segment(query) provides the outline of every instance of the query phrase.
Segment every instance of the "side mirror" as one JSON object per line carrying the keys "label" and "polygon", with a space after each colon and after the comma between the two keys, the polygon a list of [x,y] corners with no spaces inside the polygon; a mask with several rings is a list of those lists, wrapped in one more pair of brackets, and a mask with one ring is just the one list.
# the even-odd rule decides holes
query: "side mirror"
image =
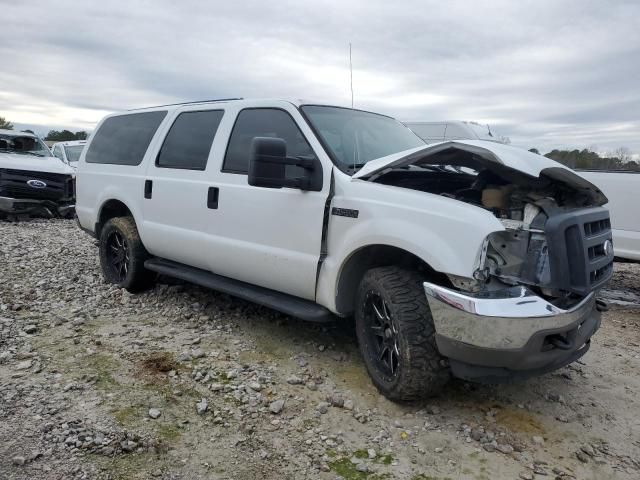
{"label": "side mirror", "polygon": [[[318,161],[313,159],[286,156],[287,146],[284,139],[268,137],[256,137],[252,140],[251,155],[248,172],[248,183],[253,186],[272,188],[279,188],[286,187],[304,190],[316,190],[312,184],[314,170]],[[294,165],[303,168],[303,176],[295,178],[286,178],[286,165]]]}

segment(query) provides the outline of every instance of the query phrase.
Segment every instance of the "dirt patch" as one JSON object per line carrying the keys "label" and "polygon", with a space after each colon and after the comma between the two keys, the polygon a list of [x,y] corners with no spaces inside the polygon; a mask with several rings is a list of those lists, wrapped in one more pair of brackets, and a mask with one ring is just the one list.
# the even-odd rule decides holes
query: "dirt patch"
{"label": "dirt patch", "polygon": [[178,367],[178,365],[173,354],[169,352],[156,352],[150,354],[139,363],[142,375],[152,375],[165,374],[173,370],[175,371]]}
{"label": "dirt patch", "polygon": [[499,410],[495,417],[496,423],[500,426],[517,433],[532,435],[543,435],[546,433],[543,424],[531,413],[523,409],[506,408]]}

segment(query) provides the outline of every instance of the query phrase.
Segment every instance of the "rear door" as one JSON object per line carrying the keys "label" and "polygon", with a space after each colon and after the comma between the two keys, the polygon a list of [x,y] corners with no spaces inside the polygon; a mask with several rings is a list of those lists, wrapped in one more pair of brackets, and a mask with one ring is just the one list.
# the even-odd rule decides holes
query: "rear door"
{"label": "rear door", "polygon": [[212,184],[207,178],[207,170],[211,168],[211,154],[217,131],[225,112],[219,107],[190,106],[176,111],[168,123],[166,137],[157,147],[152,160],[148,164],[145,181],[143,207],[144,239],[147,249],[157,256],[200,268],[208,268],[208,251],[212,247],[207,234],[209,223],[214,220],[215,206],[212,202]]}
{"label": "rear door", "polygon": [[[322,242],[324,210],[330,187],[331,164],[323,149],[294,105],[284,103],[277,107],[244,108],[239,111],[232,126],[227,123],[230,133],[226,150],[221,151],[225,158],[216,174],[215,184],[219,189],[219,206],[214,221],[209,222],[206,227],[214,244],[214,253],[210,258],[210,269],[216,273],[311,300],[315,299],[316,277]],[[321,191],[313,192],[290,188],[275,189],[249,186],[247,176],[252,139],[256,137],[278,137],[287,141],[287,156],[317,156],[322,164],[323,185]],[[288,167],[287,175],[300,176],[299,167]]]}

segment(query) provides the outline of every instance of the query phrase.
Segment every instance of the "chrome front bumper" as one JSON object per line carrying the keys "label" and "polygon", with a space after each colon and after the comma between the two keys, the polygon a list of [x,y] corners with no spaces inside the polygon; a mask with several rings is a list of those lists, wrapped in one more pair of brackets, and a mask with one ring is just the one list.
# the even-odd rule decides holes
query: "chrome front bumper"
{"label": "chrome front bumper", "polygon": [[537,295],[525,287],[515,287],[496,292],[491,296],[472,296],[427,282],[424,287],[432,313],[437,334],[451,340],[487,349],[520,349],[525,347],[532,337],[540,332],[560,330],[573,325],[590,316],[595,308],[595,294],[591,293],[575,306],[567,310],[560,309]]}
{"label": "chrome front bumper", "polygon": [[454,376],[467,380],[485,383],[500,383],[520,380],[552,371],[574,362],[588,351],[591,337],[600,326],[600,312],[596,305],[595,293],[591,293],[571,309],[564,310],[554,306],[525,287],[514,287],[486,296],[466,295],[456,291],[429,283],[423,283],[436,329],[435,340],[440,353],[449,360],[451,371]]}

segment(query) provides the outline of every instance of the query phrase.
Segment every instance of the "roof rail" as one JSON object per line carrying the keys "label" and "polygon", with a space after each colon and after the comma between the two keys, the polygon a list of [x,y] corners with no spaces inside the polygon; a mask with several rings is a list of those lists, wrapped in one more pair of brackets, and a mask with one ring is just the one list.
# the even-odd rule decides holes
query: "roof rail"
{"label": "roof rail", "polygon": [[183,102],[168,104],[136,108],[127,110],[128,111],[143,109],[150,108],[155,108],[173,106],[194,104],[203,103],[212,103],[229,101],[240,100],[244,99],[241,97],[236,97],[232,98],[226,98],[203,100]]}

